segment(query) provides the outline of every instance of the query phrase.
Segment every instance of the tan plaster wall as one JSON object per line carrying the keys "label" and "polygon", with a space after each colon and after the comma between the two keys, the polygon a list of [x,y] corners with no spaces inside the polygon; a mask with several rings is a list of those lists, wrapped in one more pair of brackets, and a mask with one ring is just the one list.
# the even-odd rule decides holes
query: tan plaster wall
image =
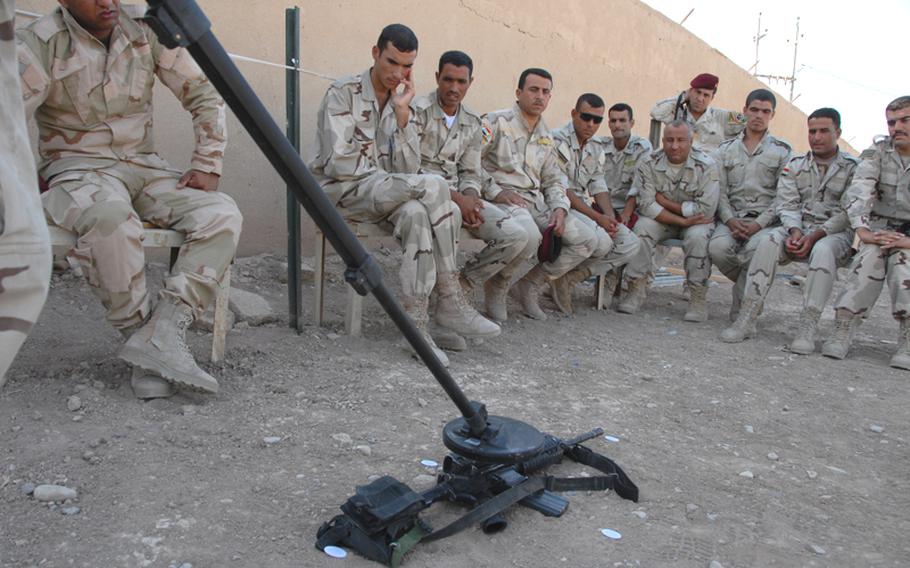
{"label": "tan plaster wall", "polygon": [[[466,102],[480,113],[512,105],[518,75],[525,67],[547,67],[555,77],[554,95],[544,119],[554,128],[564,124],[578,94],[587,91],[599,93],[610,104],[621,101],[631,103],[638,119],[634,132],[647,137],[650,106],[657,100],[680,92],[694,75],[708,70],[722,78],[715,106],[740,110],[748,91],[764,86],[716,50],[638,0],[611,0],[604,2],[525,0],[396,1],[383,3],[358,0],[302,0],[302,67],[335,77],[361,71],[371,66],[370,49],[383,25],[396,21],[413,27],[421,43],[414,77],[420,94],[434,89],[433,73],[439,54],[448,49],[462,49],[475,59],[475,82]],[[285,213],[285,186],[231,115],[228,148],[222,188],[236,199],[246,219],[239,255],[286,250]],[[284,62],[284,10],[291,0],[199,0],[213,24],[213,29],[229,52],[269,61]],[[156,95],[156,138],[160,153],[180,167],[187,166],[193,140],[189,117],[163,88]],[[279,124],[284,128],[284,70],[238,61],[239,67]],[[302,74],[301,113],[304,153],[308,157],[313,144],[316,110],[329,81]],[[781,97],[771,130],[801,151],[806,150],[805,115]],[[57,4],[52,0],[18,0],[19,8],[44,13]],[[303,251],[312,251],[312,226],[306,219]]]}

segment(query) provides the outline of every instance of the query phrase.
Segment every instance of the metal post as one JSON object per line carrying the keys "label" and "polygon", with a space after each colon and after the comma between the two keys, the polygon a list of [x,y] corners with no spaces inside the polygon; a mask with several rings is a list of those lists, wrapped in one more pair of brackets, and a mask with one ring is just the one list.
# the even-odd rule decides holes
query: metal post
{"label": "metal post", "polygon": [[[296,7],[287,9],[285,14],[286,50],[286,65],[295,68],[286,70],[286,94],[287,138],[296,151],[300,153],[300,130],[299,97],[300,78],[296,69],[300,61],[300,43],[299,39],[300,21],[300,8]],[[302,294],[301,271],[301,222],[300,205],[290,186],[288,186],[286,200],[288,238],[287,245],[289,320],[289,326],[302,333]]]}
{"label": "metal post", "polygon": [[654,119],[651,119],[650,124],[649,140],[654,150],[657,150],[660,146],[662,123]]}

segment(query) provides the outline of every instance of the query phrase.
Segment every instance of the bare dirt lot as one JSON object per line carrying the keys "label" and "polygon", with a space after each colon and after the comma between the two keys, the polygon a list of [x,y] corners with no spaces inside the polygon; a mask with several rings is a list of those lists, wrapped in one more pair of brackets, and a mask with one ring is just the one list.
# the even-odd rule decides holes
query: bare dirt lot
{"label": "bare dirt lot", "polygon": [[[451,373],[471,398],[485,402],[492,413],[521,419],[557,436],[569,436],[601,426],[619,442],[596,439],[588,445],[616,460],[641,488],[637,505],[611,494],[575,493],[563,518],[546,518],[528,509],[509,510],[507,531],[489,537],[476,528],[414,550],[406,565],[435,567],[790,566],[910,566],[909,373],[887,367],[897,328],[882,298],[844,362],[786,352],[799,309],[800,289],[778,281],[759,324],[760,337],[731,347],[716,340],[727,319],[730,284],[714,285],[709,295],[711,320],[700,325],[680,321],[686,305],[681,285],[653,290],[640,314],[632,316],[590,310],[591,284],[578,287],[574,318],[555,314],[545,323],[513,316],[499,337],[452,355]],[[352,554],[343,560],[331,559],[313,547],[316,529],[369,476],[390,474],[420,490],[429,486],[420,459],[444,457],[440,428],[457,413],[428,372],[399,348],[396,330],[371,299],[366,304],[363,339],[342,335],[344,289],[338,275],[329,283],[328,328],[306,327],[300,336],[287,328],[285,285],[280,282],[281,258],[264,256],[238,262],[234,285],[264,295],[284,321],[257,327],[241,326],[230,333],[225,364],[207,364],[211,335],[191,332],[191,348],[223,385],[217,397],[188,394],[146,403],[132,398],[126,365],[115,358],[121,338],[102,321],[102,310],[81,279],[56,274],[45,313],[13,367],[0,401],[0,567],[229,567],[374,566]],[[74,501],[50,506],[26,494],[23,486],[57,482],[79,491]],[[460,509],[439,504],[422,516],[437,528]],[[395,254],[378,256],[393,281]],[[550,471],[577,475],[585,468],[569,463]],[[824,314],[822,335],[833,328],[831,309]],[[602,527],[621,532],[620,541],[601,536]]]}

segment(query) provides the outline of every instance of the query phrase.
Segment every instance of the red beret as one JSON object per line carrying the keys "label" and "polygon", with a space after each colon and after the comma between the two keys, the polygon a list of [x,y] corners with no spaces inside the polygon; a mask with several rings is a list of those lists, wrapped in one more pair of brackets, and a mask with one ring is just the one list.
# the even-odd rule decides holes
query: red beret
{"label": "red beret", "polygon": [[709,89],[713,90],[716,89],[719,81],[718,77],[709,73],[702,73],[691,80],[690,87],[698,89]]}

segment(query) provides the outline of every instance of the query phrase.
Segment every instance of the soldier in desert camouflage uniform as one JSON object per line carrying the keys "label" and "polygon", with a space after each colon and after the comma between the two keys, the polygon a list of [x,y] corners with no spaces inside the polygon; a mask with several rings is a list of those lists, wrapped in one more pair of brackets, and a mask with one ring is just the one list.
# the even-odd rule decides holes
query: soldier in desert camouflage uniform
{"label": "soldier in desert camouflage uniform", "polygon": [[47,294],[51,268],[51,260],[47,229],[42,212],[37,184],[37,175],[31,151],[19,83],[14,30],[15,18],[15,0],[0,0],[0,124],[5,125],[0,144],[0,388],[4,383],[7,370],[41,311]]}
{"label": "soldier in desert camouflage uniform", "polygon": [[411,72],[417,53],[417,38],[409,28],[400,24],[393,24],[385,27],[372,51],[374,66],[364,72],[338,80],[326,92],[317,115],[317,154],[311,164],[314,175],[345,218],[360,221],[390,224],[403,249],[400,275],[404,308],[422,331],[443,364],[449,363],[445,353],[438,349],[429,334],[427,308],[430,293],[436,288],[438,296],[435,324],[463,336],[490,337],[500,334],[499,326],[480,315],[465,301],[456,266],[456,243],[461,224],[460,209],[452,202],[448,182],[436,174],[420,174],[421,152],[416,113],[410,106],[415,94]]}
{"label": "soldier in desert camouflage uniform", "polygon": [[[185,49],[166,49],[140,17],[141,10],[124,6],[122,11],[118,0],[61,0],[61,7],[18,31],[20,80],[27,113],[34,114],[38,127],[39,173],[48,181],[49,189],[42,197],[45,214],[53,223],[79,234],[74,252],[90,284],[106,308],[108,321],[128,339],[119,355],[135,366],[132,383],[137,396],[148,398],[172,395],[174,384],[205,392],[218,392],[217,381],[197,366],[184,341],[185,329],[215,297],[218,282],[234,255],[243,220],[232,198],[217,191],[226,139],[224,103]],[[189,171],[182,175],[154,152],[152,129],[152,88],[156,75],[192,115],[196,142]],[[142,219],[187,235],[177,262],[165,283],[155,310],[150,316],[150,300],[145,278]]]}
{"label": "soldier in desert camouflage uniform", "polygon": [[709,153],[716,149],[721,143],[738,135],[745,127],[744,117],[737,112],[720,109],[710,106],[716,94],[719,78],[707,72],[694,77],[690,84],[690,88],[677,95],[657,102],[651,110],[651,117],[665,125],[673,120],[681,119],[688,122],[693,131],[693,148]]}
{"label": "soldier in desert camouflage uniform", "polygon": [[840,135],[840,115],[835,109],[823,108],[815,111],[808,117],[808,140],[811,152],[792,158],[784,168],[777,184],[777,212],[784,226],[771,229],[759,242],[748,268],[742,307],[736,322],[720,336],[727,342],[741,341],[753,334],[759,307],[766,297],[773,283],[778,263],[803,262],[808,263],[808,276],[804,285],[804,302],[798,331],[790,346],[792,353],[809,354],[815,351],[815,336],[819,319],[833,289],[838,267],[846,266],[852,255],[851,243],[853,236],[846,214],[841,205],[842,196],[852,181],[859,160],[839,150],[837,143]]}
{"label": "soldier in desert camouflage uniform", "polygon": [[822,354],[842,360],[848,353],[855,329],[873,307],[886,281],[890,292],[893,317],[899,322],[898,348],[890,363],[892,367],[910,370],[910,250],[910,145],[910,96],[901,96],[886,106],[886,117],[889,136],[875,141],[873,146],[863,152],[852,182],[842,201],[851,225],[862,244],[851,265],[846,283],[835,303],[836,327],[833,337],[823,344]]}

